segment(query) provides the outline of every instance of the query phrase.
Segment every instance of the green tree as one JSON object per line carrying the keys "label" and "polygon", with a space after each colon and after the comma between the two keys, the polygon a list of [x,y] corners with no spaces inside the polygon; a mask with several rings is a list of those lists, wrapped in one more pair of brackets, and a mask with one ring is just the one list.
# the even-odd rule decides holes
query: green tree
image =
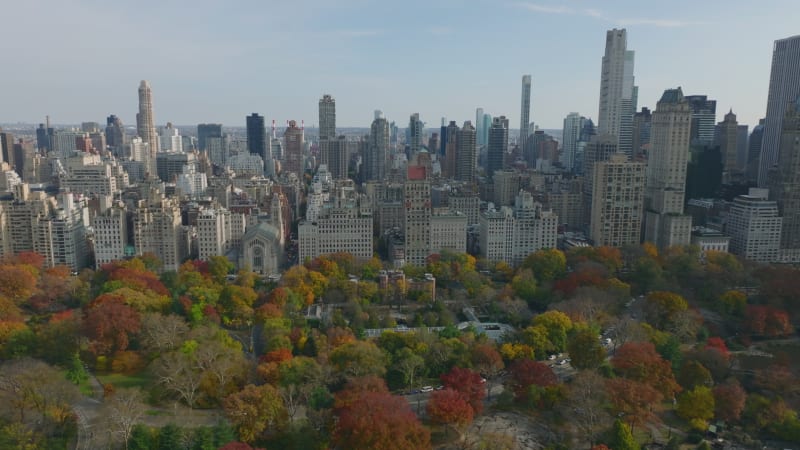
{"label": "green tree", "polygon": [[533,324],[543,326],[547,331],[548,338],[557,351],[561,351],[565,349],[566,343],[567,333],[572,330],[573,324],[571,320],[567,315],[559,311],[551,310],[538,315],[533,320]]}
{"label": "green tree", "polygon": [[557,249],[543,249],[529,255],[523,262],[522,267],[528,268],[532,270],[535,277],[541,282],[551,281],[562,276],[566,271],[566,257],[564,253]]}
{"label": "green tree", "polygon": [[567,342],[567,350],[571,359],[571,364],[578,369],[595,369],[605,360],[606,352],[595,332],[588,328],[584,328],[578,331],[573,332]]}
{"label": "green tree", "polygon": [[172,450],[180,448],[182,447],[183,430],[178,426],[172,423],[170,423],[162,427],[158,432],[158,442],[155,449],[160,450]]}
{"label": "green tree", "polygon": [[89,375],[84,366],[82,362],[78,353],[76,351],[73,356],[69,363],[68,369],[66,375],[67,379],[77,385],[81,384],[89,379]]}
{"label": "green tree", "polygon": [[383,351],[371,342],[365,341],[349,342],[338,347],[331,352],[330,361],[334,369],[340,376],[349,377],[359,377],[368,375],[385,376],[386,370],[387,358]]}
{"label": "green tree", "polygon": [[688,304],[684,298],[678,294],[672,292],[662,291],[650,292],[646,298],[645,310],[649,324],[650,323],[662,330],[666,329],[678,316],[682,312],[687,310]]}
{"label": "green tree", "polygon": [[529,269],[522,269],[514,276],[511,282],[511,286],[515,294],[522,299],[529,302],[534,299],[537,290],[536,281],[532,271]]}
{"label": "green tree", "polygon": [[637,450],[640,448],[633,436],[630,427],[619,419],[616,419],[614,423],[611,434],[610,444],[612,449],[617,450]]}
{"label": "green tree", "polygon": [[714,417],[715,402],[713,394],[710,388],[705,386],[698,386],[693,389],[685,392],[679,396],[676,411],[679,416],[689,421],[690,425],[694,428],[700,431],[704,431],[707,427],[707,421]]}
{"label": "green tree", "polygon": [[154,438],[152,430],[147,426],[143,424],[136,424],[131,431],[131,433],[127,443],[128,450],[151,450],[154,446]]}
{"label": "green tree", "polygon": [[226,280],[227,275],[234,269],[234,265],[224,256],[217,255],[209,258],[208,265],[209,272],[213,281],[218,284],[224,284]]}
{"label": "green tree", "polygon": [[682,366],[678,374],[677,381],[683,388],[688,390],[698,386],[709,386],[714,383],[710,371],[699,362],[694,360],[687,360]]}

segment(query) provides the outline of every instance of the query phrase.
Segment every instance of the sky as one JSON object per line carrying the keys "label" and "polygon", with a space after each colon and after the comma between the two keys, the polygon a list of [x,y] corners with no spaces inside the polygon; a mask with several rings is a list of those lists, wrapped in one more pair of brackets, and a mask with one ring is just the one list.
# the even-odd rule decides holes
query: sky
{"label": "sky", "polygon": [[218,0],[8,0],[3,7],[3,23],[0,27],[0,122],[42,122],[48,113],[54,123],[105,122],[106,115],[117,114],[127,126],[135,124],[139,80],[150,80],[157,123],[193,124],[207,122],[244,127],[246,116],[255,111],[281,124],[292,118],[313,127],[318,121],[317,101],[324,94],[333,94],[337,105],[337,127],[368,127],[377,108],[401,127],[407,126],[409,115],[418,111],[427,127],[437,127],[442,117],[459,122],[474,120],[477,106],[494,116],[506,115],[515,129],[519,124],[521,75],[533,75],[531,120],[543,128],[561,128],[564,116],[573,111],[597,120],[600,69],[607,29],[625,27],[628,32],[628,49],[636,51],[635,74],[640,106],[654,107],[664,89],[681,85],[685,94],[704,94],[717,100],[717,121],[732,107],[741,124],[753,125],[765,114],[773,41],[800,33],[798,0],[681,0],[657,1],[540,0],[522,1],[488,0],[305,0]]}

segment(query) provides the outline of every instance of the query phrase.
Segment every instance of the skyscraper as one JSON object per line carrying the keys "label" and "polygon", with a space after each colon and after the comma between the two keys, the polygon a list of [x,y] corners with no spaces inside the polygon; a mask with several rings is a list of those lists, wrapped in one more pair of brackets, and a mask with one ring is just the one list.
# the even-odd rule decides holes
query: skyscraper
{"label": "skyscraper", "polygon": [[105,129],[106,139],[107,146],[111,148],[112,153],[117,156],[121,156],[126,143],[126,139],[125,130],[122,122],[116,115],[111,115],[107,117],[107,125]]}
{"label": "skyscraper", "polygon": [[692,95],[684,97],[688,103],[692,113],[690,140],[690,144],[710,145],[714,142],[716,115],[716,100],[709,100],[706,95]]}
{"label": "skyscraper", "polygon": [[456,178],[456,170],[458,150],[458,144],[459,128],[455,121],[450,121],[448,126],[445,127],[443,138],[443,142],[445,142],[445,149],[443,169],[443,173],[446,178]]}
{"label": "skyscraper", "polygon": [[791,103],[785,114],[782,124],[782,129],[777,169],[770,172],[770,195],[776,200],[780,214],[783,219],[780,250],[789,249],[800,251],[800,94],[795,101]]}
{"label": "skyscraper", "polygon": [[427,258],[431,252],[431,221],[432,215],[430,182],[425,166],[408,166],[407,180],[404,186],[405,218],[404,222],[405,238],[405,255],[406,263],[415,266],[424,266]]}
{"label": "skyscraper", "polygon": [[413,155],[420,151],[422,147],[423,123],[419,117],[419,113],[415,113],[410,116],[408,132],[408,143],[410,147],[410,154]]}
{"label": "skyscraper", "polygon": [[256,113],[252,113],[251,115],[246,117],[247,143],[249,153],[261,156],[263,160],[266,159],[267,136],[264,117]]}
{"label": "skyscraper", "polygon": [[504,166],[504,162],[508,151],[509,121],[505,116],[502,116],[493,118],[491,127],[489,128],[488,135],[487,161],[486,174],[490,177],[498,170],[502,170]]}
{"label": "skyscraper", "polygon": [[151,176],[156,177],[156,153],[160,146],[154,118],[152,96],[152,91],[148,81],[142,80],[138,89],[139,99],[139,112],[136,117],[137,119],[137,134],[148,147],[144,157],[144,161],[145,172]]}
{"label": "skyscraper", "polygon": [[484,145],[484,136],[487,131],[483,126],[483,120],[484,112],[483,108],[476,108],[476,118],[475,122],[476,136],[477,145],[479,146]]}
{"label": "skyscraper", "polygon": [[386,174],[386,166],[389,155],[390,137],[390,129],[388,121],[381,115],[376,114],[376,118],[372,122],[370,130],[369,140],[366,146],[362,166],[362,180],[366,181],[383,180]]}
{"label": "skyscraper", "polygon": [[692,111],[680,88],[665,90],[652,116],[651,135],[651,149],[648,159],[645,198],[645,241],[654,243],[660,250],[675,245],[688,245],[690,241],[691,227],[691,216],[683,215],[687,168],[689,156]]}
{"label": "skyscraper", "polygon": [[288,173],[292,172],[296,174],[298,178],[302,180],[304,169],[303,146],[304,148],[304,134],[302,129],[298,127],[295,120],[290,120],[287,128],[284,133],[284,147],[283,151],[284,160],[282,168],[283,172]]}
{"label": "skyscraper", "polygon": [[605,54],[602,59],[600,96],[598,120],[598,134],[607,134],[616,136],[620,152],[631,155],[632,127],[633,116],[636,110],[636,88],[634,84],[634,52],[627,50],[627,35],[625,29],[612,29],[607,32]]}
{"label": "skyscraper", "polygon": [[477,156],[476,131],[470,121],[465,121],[462,127],[458,132],[456,151],[456,168],[455,179],[466,182],[473,182],[475,175],[475,171]]}
{"label": "skyscraper", "polygon": [[333,99],[331,95],[325,94],[319,101],[319,136],[321,140],[324,137],[332,139],[336,137],[336,122],[335,99]]}
{"label": "skyscraper", "polygon": [[718,142],[722,156],[723,170],[723,182],[728,183],[732,182],[733,175],[739,172],[738,163],[738,123],[736,119],[736,115],[731,110],[725,116],[724,120],[718,124],[719,132]]}
{"label": "skyscraper", "polygon": [[563,120],[562,148],[562,152],[560,156],[560,160],[563,167],[569,171],[573,170],[575,163],[575,159],[578,152],[578,144],[581,137],[581,133],[585,119],[576,112],[572,112]]}
{"label": "skyscraper", "polygon": [[640,112],[635,113],[633,121],[632,150],[632,155],[634,158],[644,154],[649,146],[651,129],[651,119],[652,121],[651,111],[643,106]]}
{"label": "skyscraper", "polygon": [[620,247],[626,245],[638,245],[640,241],[643,200],[643,194],[645,179],[645,165],[640,162],[630,162],[624,154],[617,153],[610,156],[608,161],[599,162],[594,165],[593,182],[593,190],[591,210],[591,237],[595,245]]}
{"label": "skyscraper", "polygon": [[197,141],[199,151],[205,151],[207,147],[207,139],[210,137],[222,137],[222,124],[197,124],[197,132],[198,139]]}
{"label": "skyscraper", "polygon": [[527,148],[527,139],[529,132],[530,109],[531,105],[531,83],[532,85],[531,75],[527,74],[522,76],[521,95],[520,135],[518,143],[524,155]]}
{"label": "skyscraper", "polygon": [[769,88],[767,109],[764,128],[764,134],[759,165],[758,184],[760,188],[768,184],[767,178],[769,169],[777,163],[783,119],[789,103],[795,100],[800,93],[800,35],[775,41],[773,54]]}
{"label": "skyscraper", "polygon": [[758,179],[759,163],[762,148],[765,119],[761,118],[759,122],[753,129],[749,137],[746,167],[746,174],[748,182],[756,183]]}

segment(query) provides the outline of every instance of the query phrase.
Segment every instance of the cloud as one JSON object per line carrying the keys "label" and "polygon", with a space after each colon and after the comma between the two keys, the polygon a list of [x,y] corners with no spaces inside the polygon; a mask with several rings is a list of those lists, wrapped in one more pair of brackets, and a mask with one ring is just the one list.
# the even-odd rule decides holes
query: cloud
{"label": "cloud", "polygon": [[516,2],[515,6],[532,12],[548,14],[571,15],[583,16],[592,18],[617,25],[627,26],[646,25],[667,28],[674,28],[691,26],[705,24],[702,22],[688,21],[673,19],[633,18],[617,18],[611,17],[604,12],[600,10],[592,8],[574,8],[560,5],[554,6],[528,2]]}

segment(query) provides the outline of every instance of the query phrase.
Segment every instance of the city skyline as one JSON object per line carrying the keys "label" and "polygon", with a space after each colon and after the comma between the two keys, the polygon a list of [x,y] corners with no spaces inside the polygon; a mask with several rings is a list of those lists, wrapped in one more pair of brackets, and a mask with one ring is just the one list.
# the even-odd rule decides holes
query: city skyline
{"label": "city skyline", "polygon": [[[797,34],[791,19],[800,6],[788,0],[771,4],[769,10],[743,1],[727,3],[723,10],[711,4],[680,2],[658,5],[623,2],[597,10],[592,2],[475,2],[472,8],[457,8],[449,0],[424,5],[429,14],[412,14],[414,5],[401,9],[373,2],[313,3],[303,10],[304,21],[287,20],[295,11],[254,4],[232,11],[202,1],[189,8],[159,4],[159,15],[144,15],[148,5],[105,4],[84,0],[66,5],[16,1],[6,13],[17,20],[0,30],[7,53],[13,54],[20,70],[3,72],[0,81],[13,86],[5,97],[0,122],[43,122],[46,114],[56,123],[77,123],[116,114],[126,124],[135,123],[136,99],[128,92],[141,79],[149,80],[158,97],[157,126],[169,121],[182,125],[211,122],[243,127],[245,115],[256,110],[281,124],[287,119],[305,120],[309,127],[316,125],[317,99],[326,92],[338,99],[337,120],[341,127],[368,127],[373,109],[382,109],[388,118],[401,124],[415,111],[430,128],[443,117],[460,123],[473,117],[478,106],[494,116],[506,115],[513,124],[518,123],[519,76],[531,72],[535,86],[531,103],[538,106],[529,119],[545,128],[559,128],[564,117],[573,110],[596,120],[599,69],[605,31],[616,26],[628,29],[628,45],[637,51],[636,78],[640,88],[638,105],[653,107],[665,88],[680,85],[687,94],[702,94],[718,100],[721,112],[733,108],[742,124],[754,125],[765,113],[773,41]],[[455,55],[444,64],[437,56],[441,48],[449,48]],[[92,23],[91,30],[77,31],[71,23]],[[141,33],[141,19],[151,22],[152,33]],[[147,55],[154,63],[144,64],[131,55]],[[414,23],[419,32],[409,33],[403,23]],[[48,32],[29,33],[35,18],[37,27]],[[16,35],[31,35],[30,40],[10,39]],[[532,58],[510,58],[521,51]],[[273,69],[277,59],[286,70]],[[770,26],[753,27],[753,20]],[[217,64],[208,64],[212,54]]]}

